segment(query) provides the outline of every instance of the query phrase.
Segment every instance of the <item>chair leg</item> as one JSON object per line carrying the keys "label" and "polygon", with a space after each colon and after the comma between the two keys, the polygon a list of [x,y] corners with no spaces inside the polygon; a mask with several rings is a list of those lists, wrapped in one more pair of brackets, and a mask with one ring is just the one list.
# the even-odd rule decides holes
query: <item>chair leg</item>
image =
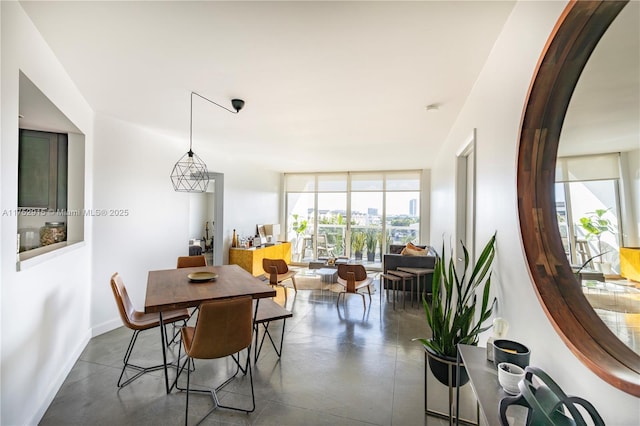
{"label": "chair leg", "polygon": [[[185,416],[185,426],[189,425],[188,424],[188,408],[189,404],[190,384],[190,368],[187,368],[187,380],[186,395]],[[177,376],[176,378],[176,383],[177,381]]]}
{"label": "chair leg", "polygon": [[285,298],[285,305],[286,305],[288,298],[288,294],[286,286],[281,283],[283,282],[281,282],[277,284],[282,287],[284,292]]}
{"label": "chair leg", "polygon": [[294,287],[294,290],[297,294],[297,287],[295,279],[296,278],[292,276],[291,279],[292,282]]}
{"label": "chair leg", "polygon": [[[204,421],[210,414],[218,408],[222,408],[245,412],[247,414],[255,411],[255,398],[250,359],[251,353],[251,344],[247,348],[247,369],[249,373],[252,398],[252,404],[251,409],[239,408],[240,407],[227,406],[220,404],[218,397],[216,392],[221,390],[223,388],[235,378],[241,369],[239,360],[232,356],[236,364],[236,369],[235,373],[214,389],[190,389],[190,369],[187,368],[187,388],[180,388],[177,384],[177,376],[176,379],[176,388],[181,391],[186,391],[185,426],[188,422],[188,414],[189,394],[193,392],[200,393],[205,393],[209,394],[213,401],[214,405],[197,424],[198,425]],[[177,374],[179,376],[191,360],[188,356]]]}
{"label": "chair leg", "polygon": [[[175,343],[180,343],[180,339],[176,340],[176,338],[180,336],[181,332],[180,329],[187,326],[187,324],[188,318],[187,320],[183,320],[183,325],[180,327],[176,326],[176,322],[172,322],[173,332],[174,334],[171,340],[166,342],[167,347]],[[168,340],[168,337],[165,330],[165,334],[166,335]],[[192,313],[189,318],[194,314]],[[166,328],[166,323],[165,326]]]}
{"label": "chair leg", "polygon": [[[139,334],[141,330],[135,330],[130,341],[123,360],[123,367],[119,378],[117,383],[118,387],[122,388],[126,386],[147,372],[156,371],[164,368],[163,364],[147,367],[143,367],[133,364],[129,364],[129,359],[132,353],[136,341]],[[129,368],[138,371],[135,375],[131,377],[124,382],[121,381],[127,368]]]}

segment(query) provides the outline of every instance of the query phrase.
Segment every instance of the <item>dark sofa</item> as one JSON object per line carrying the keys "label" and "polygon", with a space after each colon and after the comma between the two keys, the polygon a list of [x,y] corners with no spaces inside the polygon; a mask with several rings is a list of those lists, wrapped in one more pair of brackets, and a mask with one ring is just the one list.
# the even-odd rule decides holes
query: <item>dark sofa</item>
{"label": "dark sofa", "polygon": [[[436,256],[436,253],[431,246],[420,246],[427,249],[427,256],[412,256],[399,254],[405,246],[403,245],[390,245],[390,253],[383,256],[383,270],[385,274],[390,270],[395,270],[399,267],[403,267],[422,268],[433,269],[435,264]],[[426,286],[426,291],[429,295],[431,293],[431,289],[433,274],[431,273],[426,275],[426,280],[421,275],[419,293],[422,293],[422,287]]]}

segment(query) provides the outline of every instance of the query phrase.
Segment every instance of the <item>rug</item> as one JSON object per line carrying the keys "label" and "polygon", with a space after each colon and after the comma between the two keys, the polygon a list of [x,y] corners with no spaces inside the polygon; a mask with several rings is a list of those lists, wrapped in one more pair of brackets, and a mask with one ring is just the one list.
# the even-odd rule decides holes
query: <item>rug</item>
{"label": "rug", "polygon": [[[312,275],[305,275],[297,274],[295,277],[296,283],[298,290],[324,290],[333,289],[333,287],[336,287],[336,291],[339,291],[336,284],[323,283],[320,276]],[[292,283],[288,282],[283,283],[288,287],[292,287]]]}
{"label": "rug", "polygon": [[[323,283],[320,276],[315,275],[297,274],[295,277],[297,288],[299,290],[330,290],[334,292],[340,292],[344,291],[344,287],[336,283],[331,284],[327,283]],[[371,286],[371,293],[374,294],[377,288],[377,280],[374,280]],[[283,283],[289,288],[293,288],[292,283],[288,280]]]}

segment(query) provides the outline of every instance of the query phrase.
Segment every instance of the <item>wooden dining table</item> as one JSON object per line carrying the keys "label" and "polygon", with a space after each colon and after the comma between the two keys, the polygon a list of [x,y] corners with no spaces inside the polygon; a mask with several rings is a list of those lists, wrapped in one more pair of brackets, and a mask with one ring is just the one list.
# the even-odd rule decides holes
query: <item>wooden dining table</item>
{"label": "wooden dining table", "polygon": [[[159,313],[161,340],[162,344],[166,391],[170,394],[170,390],[167,367],[166,338],[162,312],[185,308],[196,307],[203,301],[222,299],[248,295],[257,300],[256,309],[260,298],[274,297],[276,292],[270,285],[255,277],[237,265],[224,265],[149,271],[148,277],[145,301],[145,313]],[[213,281],[194,282],[189,279],[188,275],[195,272],[210,272],[218,275]]]}

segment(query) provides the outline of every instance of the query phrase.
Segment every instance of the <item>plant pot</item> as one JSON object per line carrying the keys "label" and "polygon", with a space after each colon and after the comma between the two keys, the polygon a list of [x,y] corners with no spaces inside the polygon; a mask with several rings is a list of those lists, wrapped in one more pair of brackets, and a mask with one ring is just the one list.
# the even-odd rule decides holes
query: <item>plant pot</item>
{"label": "plant pot", "polygon": [[361,252],[355,252],[355,259],[358,260],[362,260],[363,253]]}
{"label": "plant pot", "polygon": [[375,260],[375,253],[371,253],[367,252],[367,258],[369,262],[374,262]]}
{"label": "plant pot", "polygon": [[[457,383],[456,358],[454,357],[443,356],[434,352],[433,350],[428,347],[423,345],[427,355],[429,367],[435,378],[441,383],[446,386],[456,387]],[[460,365],[460,386],[462,386],[468,382],[469,378],[464,365]],[[452,383],[449,385],[449,368],[451,368]]]}

